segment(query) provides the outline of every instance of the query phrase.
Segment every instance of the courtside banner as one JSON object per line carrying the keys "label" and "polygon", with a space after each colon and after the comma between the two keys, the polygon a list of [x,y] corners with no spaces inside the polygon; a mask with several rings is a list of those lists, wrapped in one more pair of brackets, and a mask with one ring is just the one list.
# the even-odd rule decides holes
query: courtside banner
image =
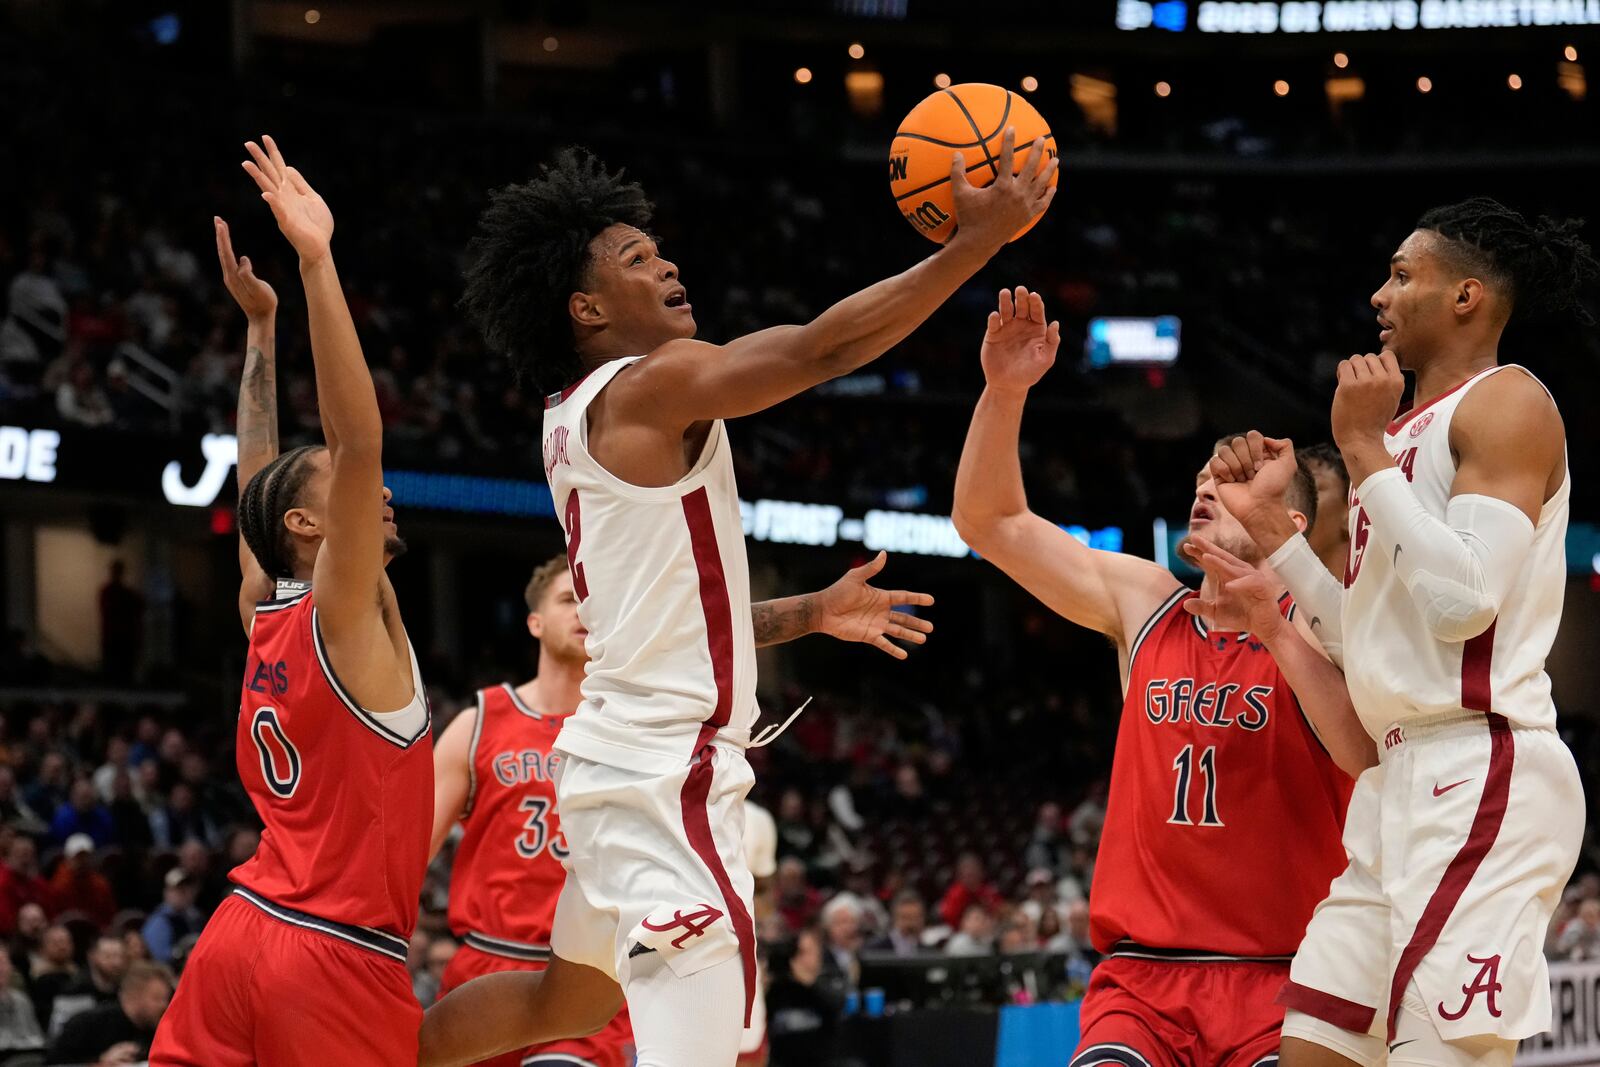
{"label": "courtside banner", "polygon": [[1600,1065],[1600,962],[1551,963],[1550,972],[1553,1025],[1549,1032],[1523,1040],[1515,1060],[1517,1067],[1543,1067],[1547,1065]]}

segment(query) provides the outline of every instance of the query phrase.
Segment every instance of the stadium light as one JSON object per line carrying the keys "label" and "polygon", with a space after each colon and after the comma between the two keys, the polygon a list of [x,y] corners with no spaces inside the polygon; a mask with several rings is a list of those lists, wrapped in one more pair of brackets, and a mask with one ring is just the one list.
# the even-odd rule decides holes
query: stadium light
{"label": "stadium light", "polygon": [[1513,73],[1507,77],[1507,83],[1510,89],[1514,91],[1519,90],[1522,86],[1523,82],[1519,74]]}
{"label": "stadium light", "polygon": [[812,72],[809,68],[801,66],[795,70],[793,76],[795,82],[802,85],[809,84],[813,78]]}
{"label": "stadium light", "polygon": [[1416,82],[1416,87],[1419,92],[1425,94],[1432,92],[1433,84],[1430,78],[1426,76],[1420,76]]}
{"label": "stadium light", "polygon": [[937,88],[944,89],[949,87],[952,82],[950,75],[942,72],[935,75],[934,82]]}
{"label": "stadium light", "polygon": [[1568,44],[1564,50],[1564,55],[1567,60],[1571,62],[1576,62],[1578,58],[1578,51],[1575,46]]}
{"label": "stadium light", "polygon": [[1342,51],[1334,53],[1333,62],[1336,67],[1343,69],[1348,68],[1350,60],[1348,54]]}
{"label": "stadium light", "polygon": [[1274,82],[1273,90],[1278,97],[1286,97],[1290,91],[1290,86],[1288,82],[1282,78]]}
{"label": "stadium light", "polygon": [[1038,87],[1038,80],[1033,76],[1029,75],[1022,78],[1020,83],[1023,90],[1030,93],[1036,91]]}
{"label": "stadium light", "polygon": [[307,9],[304,13],[304,21],[309,25],[316,25],[321,19],[321,12],[317,9]]}
{"label": "stadium light", "polygon": [[548,36],[543,39],[542,46],[547,53],[553,53],[559,48],[560,43],[557,37],[553,36]]}
{"label": "stadium light", "polygon": [[1165,80],[1156,82],[1154,89],[1156,96],[1164,98],[1170,96],[1173,87]]}
{"label": "stadium light", "polygon": [[863,59],[865,55],[865,50],[863,45],[858,42],[849,44],[848,53],[850,58],[858,60]]}

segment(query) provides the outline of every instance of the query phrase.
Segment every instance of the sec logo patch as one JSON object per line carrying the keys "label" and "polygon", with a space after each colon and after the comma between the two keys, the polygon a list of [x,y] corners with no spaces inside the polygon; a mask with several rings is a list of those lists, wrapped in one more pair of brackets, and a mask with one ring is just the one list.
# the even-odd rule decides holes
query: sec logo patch
{"label": "sec logo patch", "polygon": [[1409,436],[1413,438],[1419,437],[1431,423],[1434,417],[1434,412],[1429,412],[1424,414],[1414,422],[1409,431]]}

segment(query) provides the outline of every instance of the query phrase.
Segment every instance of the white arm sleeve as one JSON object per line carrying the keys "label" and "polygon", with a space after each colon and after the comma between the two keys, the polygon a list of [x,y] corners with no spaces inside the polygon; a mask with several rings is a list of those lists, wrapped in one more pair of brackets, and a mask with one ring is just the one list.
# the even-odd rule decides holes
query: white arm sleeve
{"label": "white arm sleeve", "polygon": [[1303,535],[1297,533],[1269,557],[1267,562],[1285,583],[1301,612],[1305,613],[1309,626],[1334,664],[1343,669],[1342,629],[1343,583],[1331,573],[1311,548]]}
{"label": "white arm sleeve", "polygon": [[1499,498],[1471,493],[1450,498],[1444,522],[1426,512],[1399,468],[1389,468],[1371,475],[1356,492],[1371,523],[1371,530],[1394,557],[1394,567],[1433,635],[1442,642],[1462,642],[1483,633],[1493,622],[1519,574],[1531,548],[1535,532],[1533,524],[1519,508]]}

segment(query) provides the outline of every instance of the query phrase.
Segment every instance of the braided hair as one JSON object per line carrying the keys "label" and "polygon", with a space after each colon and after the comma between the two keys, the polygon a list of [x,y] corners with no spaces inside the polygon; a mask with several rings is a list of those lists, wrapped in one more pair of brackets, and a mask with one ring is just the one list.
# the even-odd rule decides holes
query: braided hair
{"label": "braided hair", "polygon": [[1462,270],[1507,288],[1514,304],[1539,317],[1569,315],[1588,325],[1594,321],[1584,302],[1600,268],[1592,248],[1578,236],[1584,220],[1557,220],[1544,215],[1534,222],[1489,197],[1475,197],[1458,203],[1434,208],[1420,217],[1416,229],[1435,232],[1446,239],[1444,251]]}
{"label": "braided hair", "polygon": [[306,445],[282,453],[256,473],[245,486],[238,503],[238,520],[240,531],[262,570],[273,580],[294,577],[295,551],[292,536],[283,523],[283,515],[300,504],[300,495],[312,470],[309,458],[312,453],[324,449],[322,445]]}
{"label": "braided hair", "polygon": [[638,183],[623,181],[624,171],[612,172],[586,149],[568,147],[542,168],[537,178],[491,191],[489,204],[479,217],[476,235],[468,246],[465,286],[460,305],[492,349],[508,355],[518,375],[546,394],[560,390],[583,374],[568,310],[569,296],[583,288],[591,262],[590,241],[618,222],[642,229],[651,221],[652,207]]}

